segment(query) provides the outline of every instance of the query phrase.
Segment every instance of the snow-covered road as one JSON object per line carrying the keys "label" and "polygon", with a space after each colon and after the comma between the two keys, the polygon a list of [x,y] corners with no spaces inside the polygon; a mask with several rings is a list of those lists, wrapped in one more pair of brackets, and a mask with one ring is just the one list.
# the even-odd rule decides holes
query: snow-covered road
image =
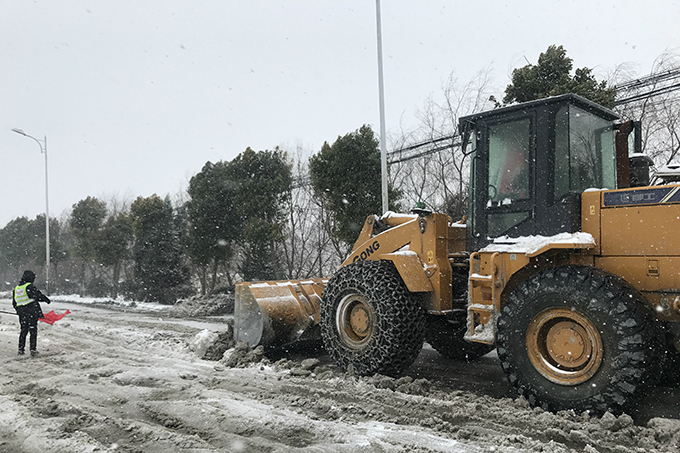
{"label": "snow-covered road", "polygon": [[[525,401],[515,398],[493,353],[472,364],[448,361],[427,346],[402,380],[383,377],[359,378],[341,374],[321,351],[311,355],[318,360],[307,371],[299,365],[311,353],[292,352],[278,364],[258,363],[242,368],[229,368],[223,363],[198,359],[188,345],[202,329],[224,330],[226,317],[186,320],[166,316],[162,308],[141,311],[141,304],[125,309],[57,301],[43,308],[60,312],[68,309],[73,312],[53,326],[40,323],[39,348],[43,354],[37,358],[16,356],[17,321],[14,315],[0,314],[0,452],[291,452],[414,452],[640,452],[647,451],[678,452],[680,447],[680,390],[666,387],[654,392],[634,415],[596,417],[568,412],[553,414],[529,408]],[[8,300],[0,298],[0,311],[13,311]]]}

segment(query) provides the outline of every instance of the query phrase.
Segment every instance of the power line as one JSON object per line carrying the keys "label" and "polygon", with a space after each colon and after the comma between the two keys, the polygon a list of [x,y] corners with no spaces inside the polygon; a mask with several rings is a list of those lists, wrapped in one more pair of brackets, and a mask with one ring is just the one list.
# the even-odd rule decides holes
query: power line
{"label": "power line", "polygon": [[[680,66],[660,73],[649,75],[631,80],[615,86],[618,95],[627,93],[637,92],[615,101],[614,105],[618,106],[648,98],[672,92],[680,89],[680,81],[672,84],[659,87],[654,86],[663,83],[668,83],[680,79]],[[395,150],[388,153],[388,162],[392,164],[399,163],[433,154],[440,151],[448,150],[461,145],[460,136],[457,134],[453,134],[434,139],[428,140]],[[436,145],[445,141],[451,141],[450,144],[442,146],[435,146],[422,151],[417,151],[418,149],[428,146]],[[656,87],[641,93],[635,91],[651,86]]]}
{"label": "power line", "polygon": [[680,77],[680,68],[673,68],[661,73],[653,74],[631,80],[615,86],[618,91],[622,91],[646,86],[670,79],[674,79]]}
{"label": "power line", "polygon": [[633,95],[626,98],[615,101],[615,106],[621,105],[647,98],[653,97],[658,95],[668,93],[680,89],[680,82],[672,85],[667,86],[651,90],[650,91]]}
{"label": "power line", "polygon": [[680,89],[680,67],[662,72],[635,79],[615,86],[618,98],[613,105],[617,106],[672,92]]}
{"label": "power line", "polygon": [[[391,151],[387,153],[387,157],[388,163],[393,164],[400,163],[430,155],[438,152],[460,147],[461,143],[460,135],[455,132],[454,134],[428,140]],[[646,87],[653,86],[663,82],[669,82],[680,78],[680,67],[656,74],[652,74],[629,81],[615,86],[617,94],[622,93],[636,91]],[[631,94],[626,97],[616,100],[614,105],[617,106],[637,101],[647,97],[653,97],[662,94],[668,93],[680,89],[680,82],[652,89],[642,93]],[[309,179],[300,180],[293,183],[295,187],[300,187],[309,184]],[[450,143],[443,145],[440,143],[450,141]],[[420,149],[427,147],[427,149],[422,150]]]}
{"label": "power line", "polygon": [[[460,135],[454,134],[434,139],[429,140],[392,151],[387,153],[388,163],[393,164],[404,162],[429,155],[446,150],[461,146]],[[291,188],[296,189],[311,185],[311,177],[307,174],[294,177]],[[437,146],[420,151],[415,151],[420,148],[441,143],[446,141],[451,141],[451,143]]]}
{"label": "power line", "polygon": [[[437,152],[454,148],[461,145],[460,136],[457,134],[453,134],[434,139],[429,140],[395,150],[388,153],[388,162],[392,164],[403,162],[432,154]],[[417,151],[421,148],[433,145],[438,145],[421,151]],[[441,143],[447,141],[451,141],[448,144],[440,145]]]}

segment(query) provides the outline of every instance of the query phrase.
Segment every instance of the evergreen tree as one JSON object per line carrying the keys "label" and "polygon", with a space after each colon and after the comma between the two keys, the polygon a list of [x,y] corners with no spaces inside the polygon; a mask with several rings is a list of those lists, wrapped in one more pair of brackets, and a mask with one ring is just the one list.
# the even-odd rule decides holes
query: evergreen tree
{"label": "evergreen tree", "polygon": [[290,194],[292,181],[291,167],[286,160],[285,153],[277,148],[273,151],[264,151],[256,152],[249,148],[229,163],[229,172],[235,188],[234,199],[235,212],[240,226],[240,235],[244,244],[242,261],[239,267],[239,271],[245,280],[266,280],[283,278],[284,273],[280,247],[284,237],[284,229],[286,224],[287,204],[290,200]]}
{"label": "evergreen tree", "polygon": [[605,81],[598,82],[593,75],[591,69],[586,67],[576,69],[573,76],[571,74],[573,63],[572,59],[568,57],[563,46],[550,45],[545,52],[540,54],[536,65],[530,64],[513,70],[511,83],[506,88],[503,100],[504,104],[519,103],[567,93],[575,93],[611,109],[614,105],[616,91],[615,87],[609,87]]}
{"label": "evergreen tree", "polygon": [[119,284],[122,265],[126,260],[130,258],[130,249],[133,239],[132,223],[129,215],[125,213],[121,213],[108,217],[103,225],[97,237],[97,255],[99,263],[112,268],[111,292],[111,296],[115,298],[118,294]]}
{"label": "evergreen tree", "polygon": [[[35,266],[44,267],[46,263],[45,224],[45,217],[43,213],[31,221],[26,217],[18,217],[9,222],[4,228],[0,229],[0,278],[11,287],[24,269],[32,269],[39,271]],[[50,218],[50,255],[52,267],[57,270],[59,264],[65,261],[68,257],[68,253],[61,239],[61,225],[57,219]],[[58,285],[51,284],[56,280],[55,274],[51,274],[50,290],[55,290]]]}
{"label": "evergreen tree", "polygon": [[[332,214],[335,224],[331,232],[337,238],[350,245],[356,240],[366,218],[369,214],[380,214],[382,210],[381,166],[379,144],[370,126],[365,125],[356,131],[339,138],[331,145],[324,143],[320,152],[310,158],[309,165],[312,185]],[[400,197],[400,192],[389,187],[390,209],[399,210],[398,204],[393,201]]]}
{"label": "evergreen tree", "polygon": [[173,303],[180,297],[188,295],[191,291],[189,283],[189,271],[182,263],[179,239],[174,224],[173,208],[168,198],[164,200],[154,194],[148,198],[138,197],[132,204],[130,213],[135,240],[133,248],[133,254],[135,262],[135,279],[138,289],[137,296],[145,300],[149,300],[167,304]]}
{"label": "evergreen tree", "polygon": [[[18,217],[9,222],[0,232],[0,263],[4,266],[12,267],[16,271],[23,267],[28,268],[40,262],[40,258],[38,254],[40,250],[40,241],[44,242],[44,235],[41,240],[34,221],[30,221],[27,217]],[[45,255],[44,244],[42,247],[42,263],[44,263]]]}
{"label": "evergreen tree", "polygon": [[97,198],[89,196],[75,204],[74,203],[69,223],[74,237],[76,241],[74,253],[80,258],[85,261],[94,261],[97,255],[96,248],[98,243],[97,239],[107,214],[106,204]]}
{"label": "evergreen tree", "polygon": [[74,204],[69,221],[70,228],[75,241],[74,246],[74,254],[79,260],[79,268],[80,274],[78,279],[80,284],[80,293],[85,295],[102,296],[107,293],[104,283],[99,274],[101,270],[98,262],[98,255],[97,250],[100,232],[107,214],[106,203],[94,197],[90,196]]}
{"label": "evergreen tree", "polygon": [[[193,176],[190,181],[188,190],[191,200],[186,204],[188,227],[187,248],[188,254],[197,271],[201,285],[202,294],[212,291],[216,284],[217,275],[219,266],[224,266],[233,255],[234,244],[239,235],[240,227],[239,220],[236,215],[234,205],[234,199],[236,192],[236,184],[229,172],[229,164],[221,161],[214,164],[207,162],[199,173]],[[230,285],[231,281],[228,271],[226,272]],[[208,273],[209,269],[211,277],[208,282]]]}

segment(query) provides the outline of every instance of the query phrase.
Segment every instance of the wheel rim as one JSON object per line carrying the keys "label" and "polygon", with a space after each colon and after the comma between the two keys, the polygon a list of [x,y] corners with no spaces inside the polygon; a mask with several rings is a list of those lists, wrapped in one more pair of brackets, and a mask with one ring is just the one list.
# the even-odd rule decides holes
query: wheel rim
{"label": "wheel rim", "polygon": [[336,327],[342,342],[347,346],[354,349],[359,349],[368,343],[374,332],[374,312],[372,307],[367,302],[363,296],[359,294],[351,294],[344,297],[338,306],[336,313]]}
{"label": "wheel rim", "polygon": [[602,362],[602,342],[600,334],[591,321],[580,313],[568,309],[557,308],[545,310],[535,317],[527,330],[526,341],[529,358],[534,366],[544,377],[553,382],[563,385],[576,385],[588,380],[597,372]]}

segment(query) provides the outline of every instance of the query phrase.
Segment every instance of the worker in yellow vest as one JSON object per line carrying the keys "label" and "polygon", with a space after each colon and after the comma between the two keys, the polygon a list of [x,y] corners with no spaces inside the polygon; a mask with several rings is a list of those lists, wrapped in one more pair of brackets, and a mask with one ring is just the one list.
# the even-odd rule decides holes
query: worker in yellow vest
{"label": "worker in yellow vest", "polygon": [[39,302],[43,301],[49,304],[51,300],[39,291],[33,283],[35,280],[35,273],[30,270],[25,270],[18,285],[14,288],[13,295],[13,305],[18,314],[21,329],[19,337],[18,354],[23,356],[25,353],[26,336],[30,333],[29,347],[31,356],[37,355],[37,325],[38,319],[44,317]]}

